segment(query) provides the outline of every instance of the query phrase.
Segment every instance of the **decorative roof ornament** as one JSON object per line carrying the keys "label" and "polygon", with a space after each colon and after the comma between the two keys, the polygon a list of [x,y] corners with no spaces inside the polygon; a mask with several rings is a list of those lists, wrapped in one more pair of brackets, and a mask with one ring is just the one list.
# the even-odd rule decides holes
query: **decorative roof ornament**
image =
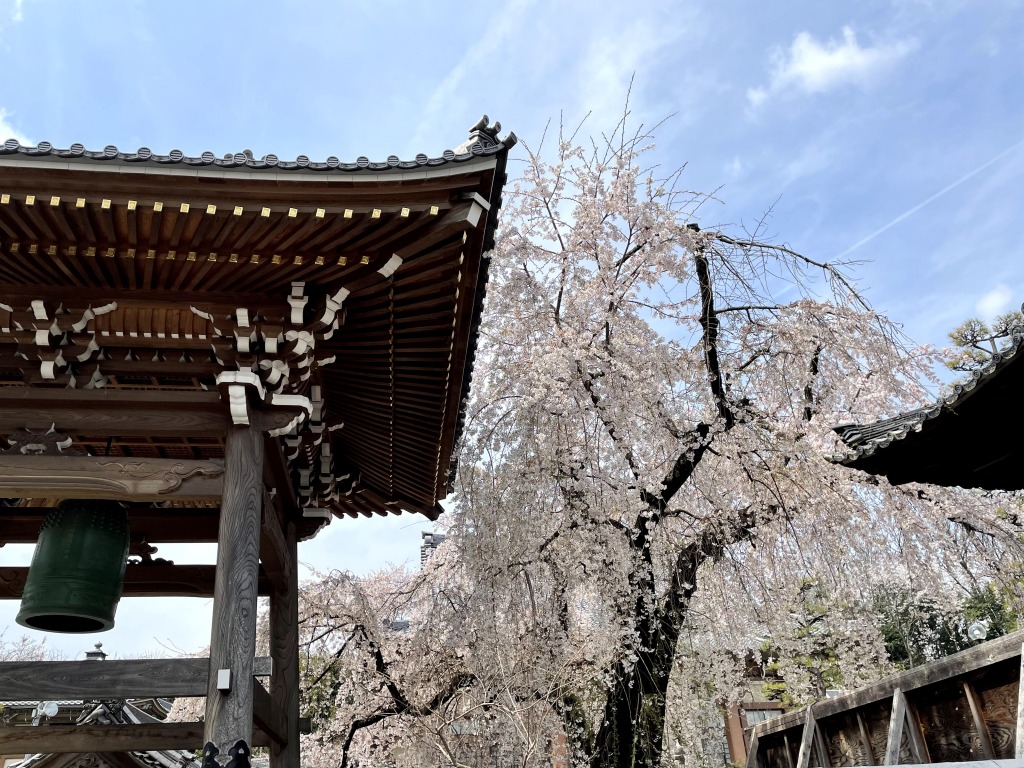
{"label": "decorative roof ornament", "polygon": [[489,116],[485,114],[469,129],[469,138],[455,150],[458,154],[470,151],[474,144],[479,144],[482,148],[497,147],[502,143],[498,137],[501,127],[501,123],[496,121],[493,125],[489,125]]}

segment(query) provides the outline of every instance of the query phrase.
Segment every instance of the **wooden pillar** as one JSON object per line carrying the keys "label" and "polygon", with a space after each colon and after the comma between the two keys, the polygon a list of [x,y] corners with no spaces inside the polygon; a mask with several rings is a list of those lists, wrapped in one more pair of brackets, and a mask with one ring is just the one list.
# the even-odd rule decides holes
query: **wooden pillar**
{"label": "wooden pillar", "polygon": [[[273,660],[273,670],[271,680],[272,705],[284,722],[286,742],[282,745],[272,741],[270,753],[270,768],[300,768],[299,703],[299,683],[297,539],[295,522],[289,521],[284,524],[284,548],[286,556],[282,565],[282,589],[274,589],[270,599],[270,649]],[[276,519],[272,509],[266,509],[266,515]],[[273,524],[276,520],[267,521]]]}
{"label": "wooden pillar", "polygon": [[250,747],[253,742],[253,660],[255,649],[262,498],[263,437],[258,429],[246,426],[229,430],[226,439],[224,488],[219,525],[217,561],[210,656],[210,676],[206,707],[204,765],[212,755],[212,748],[219,751],[221,760],[236,756],[248,764]]}

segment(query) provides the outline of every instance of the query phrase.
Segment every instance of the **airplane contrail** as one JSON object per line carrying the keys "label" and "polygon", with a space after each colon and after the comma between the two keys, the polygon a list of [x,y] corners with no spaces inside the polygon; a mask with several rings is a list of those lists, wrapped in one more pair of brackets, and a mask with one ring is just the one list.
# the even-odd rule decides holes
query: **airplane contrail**
{"label": "airplane contrail", "polygon": [[842,258],[869,242],[931,203],[972,178],[1017,149],[1024,144],[1024,138],[991,159],[906,211],[885,225],[860,240],[835,257],[836,260]]}

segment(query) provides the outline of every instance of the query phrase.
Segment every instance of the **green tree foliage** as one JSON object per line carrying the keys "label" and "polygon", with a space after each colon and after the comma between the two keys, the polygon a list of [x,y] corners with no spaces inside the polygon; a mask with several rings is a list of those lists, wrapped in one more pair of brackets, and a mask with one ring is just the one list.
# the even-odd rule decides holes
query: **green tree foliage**
{"label": "green tree foliage", "polygon": [[949,607],[945,607],[934,596],[925,595],[905,586],[892,586],[877,589],[873,596],[873,609],[879,617],[880,627],[890,661],[900,669],[908,669],[971,647],[977,643],[968,637],[968,627],[977,620],[987,624],[987,639],[993,639],[1017,629],[1017,618],[1004,597],[991,584],[976,589],[965,598]]}
{"label": "green tree foliage", "polygon": [[970,372],[982,367],[997,353],[1002,345],[1001,341],[1011,335],[1015,329],[1024,329],[1024,314],[1020,311],[1013,311],[997,316],[990,324],[974,317],[966,320],[950,333],[949,337],[954,345],[954,355],[947,363],[948,367],[953,370]]}

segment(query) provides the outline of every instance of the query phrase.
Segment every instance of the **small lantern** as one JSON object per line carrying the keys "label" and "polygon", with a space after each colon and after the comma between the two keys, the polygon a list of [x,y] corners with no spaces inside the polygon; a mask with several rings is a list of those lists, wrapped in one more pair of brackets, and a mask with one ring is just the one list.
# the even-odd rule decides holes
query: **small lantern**
{"label": "small lantern", "polygon": [[16,618],[17,624],[37,630],[66,633],[83,633],[105,631],[113,628],[116,606],[121,596],[129,546],[129,530],[126,512],[118,502],[99,500],[65,500],[51,512],[43,523],[24,588],[20,610]]}

